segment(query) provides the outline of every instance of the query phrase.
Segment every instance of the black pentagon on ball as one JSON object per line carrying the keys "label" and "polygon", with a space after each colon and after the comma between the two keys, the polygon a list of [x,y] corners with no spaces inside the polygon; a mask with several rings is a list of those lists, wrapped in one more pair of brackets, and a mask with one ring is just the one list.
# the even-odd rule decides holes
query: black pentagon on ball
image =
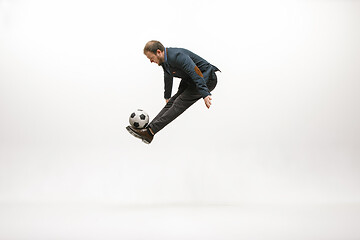
{"label": "black pentagon on ball", "polygon": [[138,128],[140,126],[138,122],[135,122],[133,123],[134,127]]}
{"label": "black pentagon on ball", "polygon": [[134,118],[136,114],[133,112],[130,117],[133,118]]}
{"label": "black pentagon on ball", "polygon": [[140,117],[141,120],[145,120],[146,116],[145,114],[141,114]]}

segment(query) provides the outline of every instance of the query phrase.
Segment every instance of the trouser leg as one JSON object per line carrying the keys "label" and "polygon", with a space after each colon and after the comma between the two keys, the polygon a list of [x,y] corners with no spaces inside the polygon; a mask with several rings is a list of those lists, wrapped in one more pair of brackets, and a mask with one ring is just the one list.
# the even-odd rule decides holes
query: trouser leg
{"label": "trouser leg", "polygon": [[158,114],[151,122],[149,125],[149,126],[153,123],[158,121],[163,114],[169,110],[172,106],[175,100],[184,90],[183,88],[182,92],[180,89],[174,96],[171,97],[164,107]]}
{"label": "trouser leg", "polygon": [[190,91],[193,90],[197,90],[195,89],[191,89],[187,88],[182,92],[175,94],[161,111],[158,115],[149,125],[151,129],[155,134],[158,132],[180,115],[189,107],[194,103],[201,98],[201,95],[196,91]]}
{"label": "trouser leg", "polygon": [[[180,115],[188,108],[202,97],[194,86],[189,86],[184,89],[180,89],[168,102],[158,115],[153,119],[149,125],[151,129],[155,134],[158,132]],[[207,83],[210,91],[211,91],[215,88],[217,81],[216,79],[212,79]]]}

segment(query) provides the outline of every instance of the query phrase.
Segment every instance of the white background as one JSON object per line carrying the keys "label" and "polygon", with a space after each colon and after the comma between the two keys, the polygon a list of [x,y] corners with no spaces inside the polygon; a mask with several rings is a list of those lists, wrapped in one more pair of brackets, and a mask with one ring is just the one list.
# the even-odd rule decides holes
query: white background
{"label": "white background", "polygon": [[[176,1],[12,1],[0,0],[0,201],[4,203],[91,203],[128,205],[195,204],[236,204],[255,203],[278,204],[350,204],[360,202],[360,106],[360,1]],[[145,42],[158,39],[167,47],[185,47],[198,54],[223,71],[218,74],[218,87],[213,91],[213,106],[207,110],[202,99],[155,136],[150,146],[144,144],[127,133],[128,117],[133,110],[142,108],[153,118],[164,105],[162,69],[148,60],[142,53]],[[173,94],[179,81],[175,79]]]}

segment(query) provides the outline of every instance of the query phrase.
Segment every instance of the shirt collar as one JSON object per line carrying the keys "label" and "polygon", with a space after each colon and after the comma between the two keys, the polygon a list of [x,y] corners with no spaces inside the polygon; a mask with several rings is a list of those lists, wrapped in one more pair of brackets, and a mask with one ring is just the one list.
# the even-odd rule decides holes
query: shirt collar
{"label": "shirt collar", "polygon": [[167,62],[167,50],[165,47],[164,52],[164,62],[168,63]]}

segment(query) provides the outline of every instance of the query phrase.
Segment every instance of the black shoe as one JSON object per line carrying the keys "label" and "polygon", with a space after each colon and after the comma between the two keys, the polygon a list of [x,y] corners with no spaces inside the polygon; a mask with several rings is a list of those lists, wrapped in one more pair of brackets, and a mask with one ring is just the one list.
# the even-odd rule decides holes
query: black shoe
{"label": "black shoe", "polygon": [[126,128],[129,133],[138,138],[142,139],[143,142],[147,144],[150,144],[153,139],[153,135],[151,133],[149,129],[145,128],[141,129],[137,129],[131,126],[127,126]]}

